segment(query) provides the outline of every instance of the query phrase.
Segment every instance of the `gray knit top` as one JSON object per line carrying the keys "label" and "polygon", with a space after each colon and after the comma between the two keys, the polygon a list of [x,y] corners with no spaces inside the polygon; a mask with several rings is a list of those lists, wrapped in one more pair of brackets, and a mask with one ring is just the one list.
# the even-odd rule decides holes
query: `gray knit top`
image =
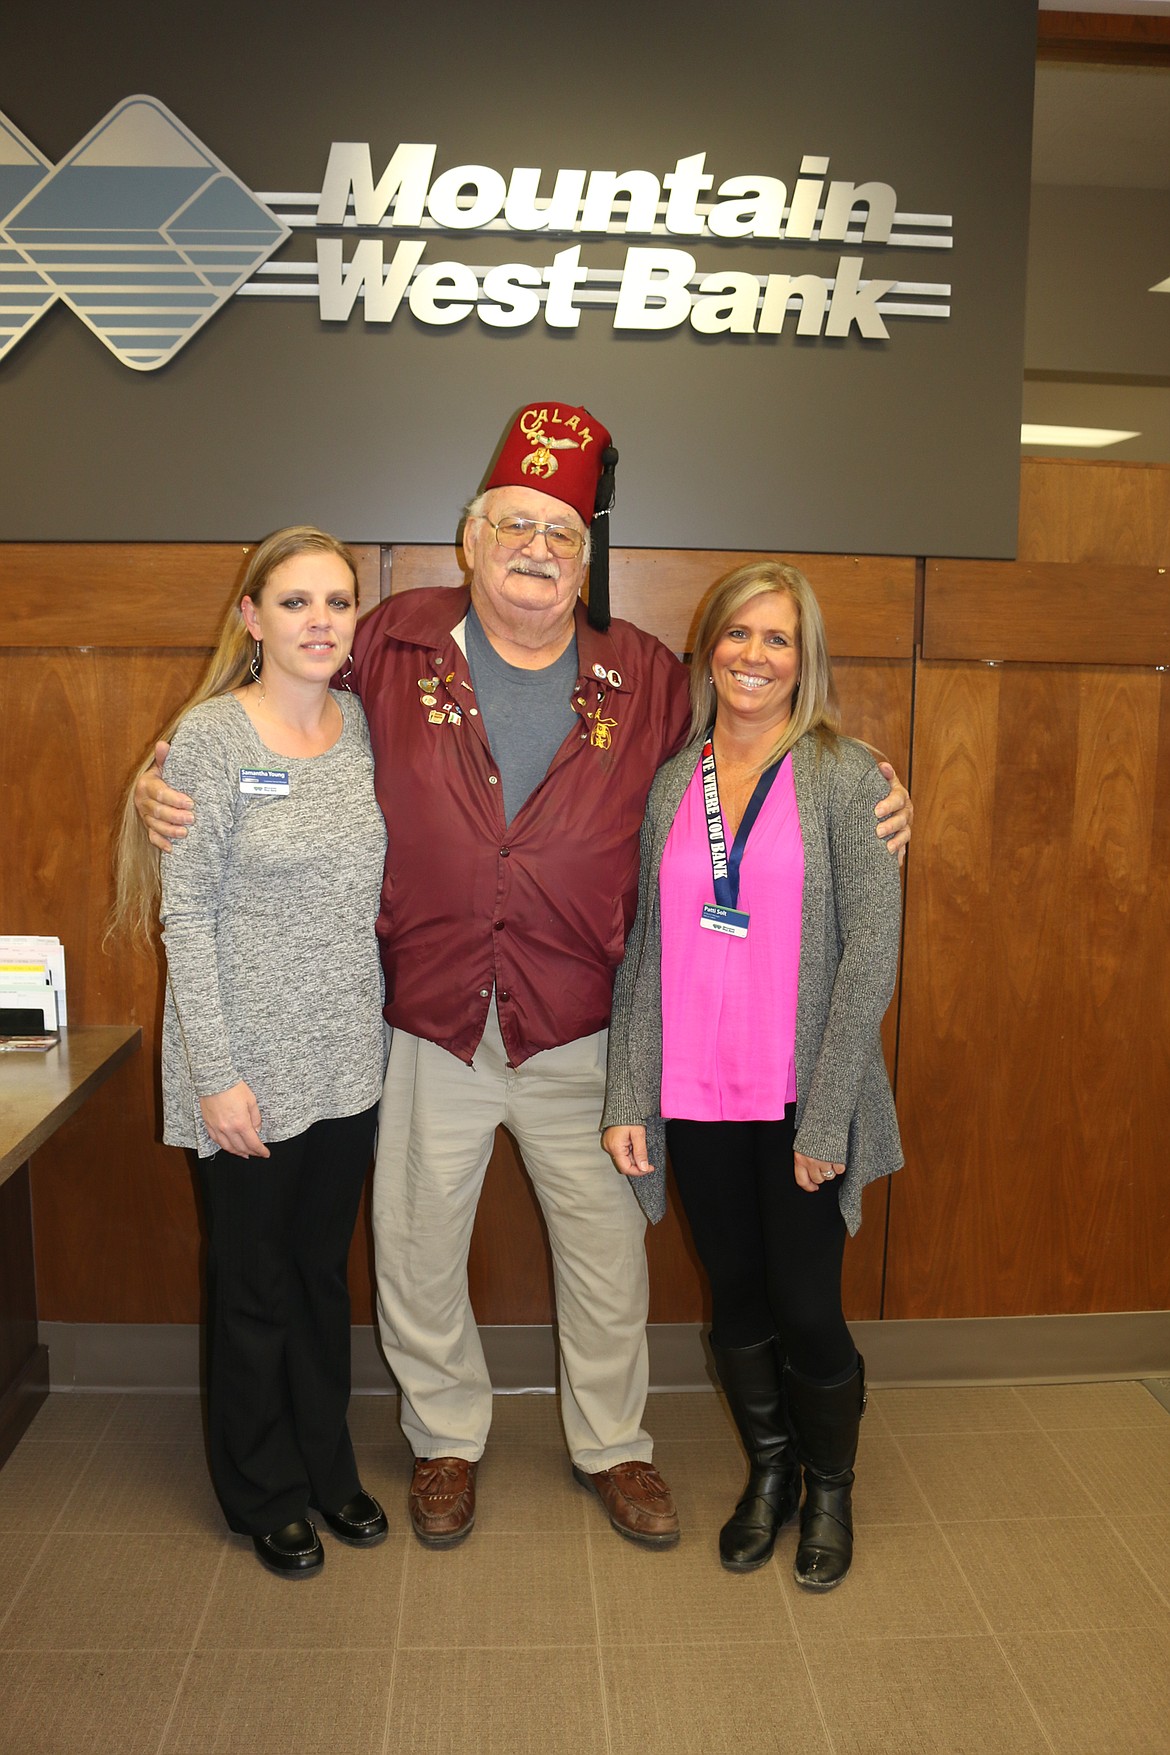
{"label": "gray knit top", "polygon": [[[861,1188],[902,1165],[901,1143],[880,1041],[880,1023],[891,998],[896,977],[900,923],[900,887],[897,863],[875,832],[874,806],[886,795],[886,784],[867,750],[845,738],[827,750],[809,733],[792,748],[793,774],[804,854],[795,1052],[797,1089],[795,1149],[813,1158],[846,1164],[846,1175],[837,1185],[839,1203],[851,1234],[861,1223]],[[644,1124],[653,1175],[631,1178],[631,1187],[652,1223],[665,1215],[664,1126],[660,1111],[662,1043],[659,872],[667,837],[700,757],[703,739],[699,737],[660,769],[650,793],[643,825],[638,913],[615,984],[603,1126]]]}
{"label": "gray knit top", "polygon": [[[180,722],[166,766],[166,781],[195,799],[195,823],[162,860],[162,918],[168,970],[162,1041],[164,1140],[209,1156],[215,1151],[197,1101],[245,1080],[258,1100],[264,1141],[291,1139],[319,1120],[355,1115],[379,1100],[384,1067],[381,973],[375,931],[386,843],[386,830],[374,794],[372,757],[365,717],[356,696],[338,693],[344,726],[336,745],[312,758],[289,758],[265,747],[239,701],[227,695],[194,707]],[[288,795],[254,795],[241,790],[241,771],[269,770],[288,777]]]}

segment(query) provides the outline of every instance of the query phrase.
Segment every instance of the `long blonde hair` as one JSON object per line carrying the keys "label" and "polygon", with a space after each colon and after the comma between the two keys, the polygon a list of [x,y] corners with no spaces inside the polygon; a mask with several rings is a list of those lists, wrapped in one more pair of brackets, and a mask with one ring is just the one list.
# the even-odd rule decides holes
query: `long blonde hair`
{"label": "long blonde hair", "polygon": [[761,594],[775,593],[790,596],[796,608],[800,676],[793,695],[790,714],[777,739],[760,763],[761,771],[777,762],[808,732],[813,730],[827,747],[835,744],[840,730],[840,711],[823,621],[812,586],[806,576],[794,566],[772,561],[753,561],[738,567],[718,582],[706,604],[697,632],[690,673],[692,714],[691,737],[697,737],[708,729],[715,718],[716,696],[709,666],[714,649],[746,604]]}
{"label": "long blonde hair", "polygon": [[[158,741],[170,741],[180,721],[195,706],[234,691],[250,679],[252,662],[261,656],[244,624],[240,606],[245,597],[258,601],[273,572],[286,561],[304,553],[322,552],[336,555],[347,565],[357,590],[356,562],[349,548],[333,536],[311,525],[286,527],[269,535],[253,550],[233,602],[226,615],[210,662],[197,688],[159,735]],[[136,764],[122,804],[114,848],[115,896],[103,942],[116,933],[148,936],[157,921],[160,895],[159,853],[150,844],[134,804],[136,783],[153,762],[153,741],[149,752]]]}

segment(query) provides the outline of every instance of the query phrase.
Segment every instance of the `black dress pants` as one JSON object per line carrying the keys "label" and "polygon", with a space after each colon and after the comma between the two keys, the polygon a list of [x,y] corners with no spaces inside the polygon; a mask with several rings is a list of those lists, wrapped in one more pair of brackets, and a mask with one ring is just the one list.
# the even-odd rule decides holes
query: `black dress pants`
{"label": "black dress pants", "polygon": [[814,1382],[834,1381],[854,1368],[856,1353],[841,1308],[841,1276],[846,1229],[834,1183],[808,1194],[795,1182],[793,1154],[795,1111],[791,1104],[782,1120],[741,1122],[667,1121],[666,1133],[673,1169],[697,1250],[712,1287],[712,1342],[725,1348],[749,1347],[776,1336],[792,1368]]}
{"label": "black dress pants", "polygon": [[358,1115],[318,1122],[301,1135],[269,1145],[270,1158],[243,1158],[222,1151],[198,1162],[207,1230],[207,1376],[210,1461],[214,1485],[230,1527],[239,1534],[264,1535],[305,1516],[309,1503],[333,1513],[360,1489],[347,1423],[350,1382],[350,1306],[347,1283],[348,1252],[374,1140],[377,1106]]}

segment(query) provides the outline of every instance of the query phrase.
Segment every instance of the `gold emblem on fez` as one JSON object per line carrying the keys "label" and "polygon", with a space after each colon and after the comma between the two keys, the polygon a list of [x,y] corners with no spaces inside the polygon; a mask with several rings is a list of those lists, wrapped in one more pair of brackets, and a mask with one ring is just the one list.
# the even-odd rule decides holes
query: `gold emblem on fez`
{"label": "gold emblem on fez", "polygon": [[559,466],[554,452],[562,449],[581,448],[576,440],[568,438],[559,438],[549,435],[539,422],[525,434],[534,450],[520,462],[522,473],[546,480],[557,472]]}

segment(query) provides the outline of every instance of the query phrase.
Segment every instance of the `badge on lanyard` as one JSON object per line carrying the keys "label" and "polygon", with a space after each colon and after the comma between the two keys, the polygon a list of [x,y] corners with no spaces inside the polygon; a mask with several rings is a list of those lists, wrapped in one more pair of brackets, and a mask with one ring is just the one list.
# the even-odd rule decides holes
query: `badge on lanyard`
{"label": "badge on lanyard", "polygon": [[745,939],[748,933],[749,917],[748,913],[713,904],[706,904],[702,907],[700,923],[702,928]]}
{"label": "badge on lanyard", "polygon": [[750,916],[737,908],[740,884],[740,867],[748,838],[779,770],[779,762],[761,773],[744,814],[729,855],[726,845],[712,738],[708,736],[703,748],[701,765],[704,807],[710,850],[715,902],[702,906],[700,922],[702,928],[738,938],[747,938]]}
{"label": "badge on lanyard", "polygon": [[240,769],[239,774],[239,790],[241,794],[251,796],[288,796],[290,792],[290,779],[288,771],[281,771],[265,769]]}

